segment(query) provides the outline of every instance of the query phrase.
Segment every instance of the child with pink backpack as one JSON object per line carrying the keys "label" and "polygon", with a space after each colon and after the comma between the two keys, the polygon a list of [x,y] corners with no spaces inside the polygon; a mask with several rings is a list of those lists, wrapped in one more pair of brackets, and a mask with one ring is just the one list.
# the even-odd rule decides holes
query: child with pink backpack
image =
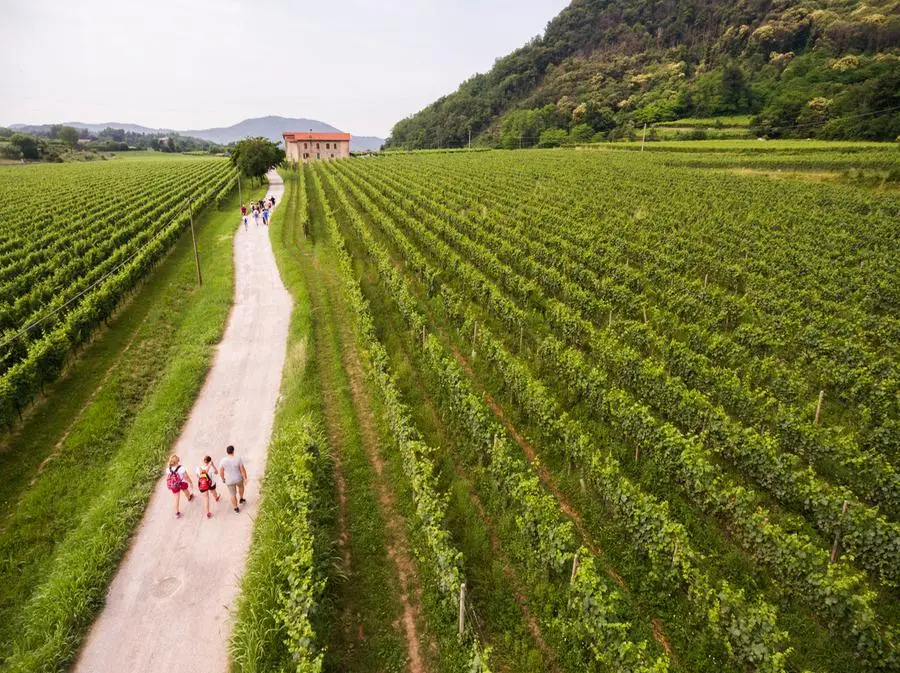
{"label": "child with pink backpack", "polygon": [[214,497],[216,502],[219,502],[220,496],[216,491],[216,482],[215,478],[218,474],[218,470],[210,455],[205,456],[201,465],[197,467],[196,471],[198,479],[198,490],[202,493],[204,501],[207,518],[211,518],[212,514],[210,510],[210,492]]}
{"label": "child with pink backpack", "polygon": [[180,462],[180,458],[176,455],[172,455],[168,461],[167,482],[166,480],[167,488],[174,494],[175,500],[175,514],[176,518],[181,518],[180,505],[181,491],[187,491],[187,502],[193,500],[194,496],[191,490],[193,486],[193,482]]}

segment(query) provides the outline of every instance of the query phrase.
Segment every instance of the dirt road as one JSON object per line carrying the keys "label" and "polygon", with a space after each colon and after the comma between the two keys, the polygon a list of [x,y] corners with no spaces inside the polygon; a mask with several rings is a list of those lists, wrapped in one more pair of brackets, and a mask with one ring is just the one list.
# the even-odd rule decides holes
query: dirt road
{"label": "dirt road", "polygon": [[[232,443],[245,462],[249,476],[247,503],[239,514],[232,511],[225,486],[219,483],[222,501],[212,505],[213,518],[206,519],[201,498],[181,505],[183,519],[175,519],[171,492],[166,491],[161,464],[160,479],[130,548],[108,592],[106,607],[92,628],[73,671],[80,673],[155,673],[159,671],[193,670],[212,673],[227,672],[231,614],[239,589],[259,499],[259,480],[263,476],[284,359],[292,301],[280,278],[268,238],[268,228],[249,219],[249,229],[240,228],[235,237],[235,302],[212,368],[174,449],[196,482],[195,468],[207,453],[218,462]],[[278,174],[270,173],[270,193],[280,204],[284,186]]]}

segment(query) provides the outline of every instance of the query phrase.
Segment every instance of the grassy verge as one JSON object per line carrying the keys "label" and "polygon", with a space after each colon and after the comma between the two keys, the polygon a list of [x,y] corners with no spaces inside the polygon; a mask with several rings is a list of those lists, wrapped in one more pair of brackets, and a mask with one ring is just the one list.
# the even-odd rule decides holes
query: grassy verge
{"label": "grassy verge", "polygon": [[[301,270],[295,259],[297,228],[304,205],[295,185],[288,180],[281,204],[270,226],[270,236],[282,280],[294,299],[281,391],[262,489],[262,500],[254,532],[230,647],[234,672],[245,673],[279,670],[290,665],[299,671],[319,671],[322,663],[321,650],[331,619],[328,604],[321,600],[326,569],[331,559],[335,513],[330,460],[325,449],[323,412],[310,302]],[[289,482],[298,472],[312,477],[301,482],[306,494],[305,503],[299,491],[291,492]],[[295,636],[305,637],[305,646]]]}
{"label": "grassy verge", "polygon": [[[12,497],[8,498],[0,515],[3,580],[0,596],[0,671],[61,671],[73,658],[84,634],[103,604],[105,592],[157,480],[161,463],[178,434],[211,363],[214,345],[221,337],[233,294],[232,235],[235,229],[237,198],[225,214],[208,210],[197,223],[205,285],[197,290],[190,236],[184,237],[101,339],[89,348],[67,378],[54,387],[50,400],[16,436],[3,458],[3,467],[15,476]],[[27,449],[31,446],[44,447],[40,462]]]}

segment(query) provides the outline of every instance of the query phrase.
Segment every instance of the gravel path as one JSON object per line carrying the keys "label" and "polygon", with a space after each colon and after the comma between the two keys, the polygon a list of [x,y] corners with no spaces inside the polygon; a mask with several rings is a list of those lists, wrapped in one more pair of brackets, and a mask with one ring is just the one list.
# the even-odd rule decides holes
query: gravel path
{"label": "gravel path", "polygon": [[[237,454],[243,457],[248,471],[247,503],[238,514],[231,510],[227,489],[219,482],[222,501],[211,504],[213,519],[206,519],[199,493],[192,503],[181,502],[182,520],[175,520],[172,494],[166,490],[161,464],[160,479],[133,541],[108,592],[105,608],[93,626],[73,670],[77,673],[134,673],[191,670],[213,673],[227,672],[231,614],[237,597],[259,499],[259,481],[265,470],[267,444],[270,438],[283,367],[292,302],[280,278],[265,227],[249,218],[249,230],[239,229],[235,237],[235,302],[210,372],[174,450],[197,483],[195,469],[204,455],[211,454],[218,464],[228,443],[235,445]],[[284,189],[279,175],[270,171],[270,193],[280,205]]]}

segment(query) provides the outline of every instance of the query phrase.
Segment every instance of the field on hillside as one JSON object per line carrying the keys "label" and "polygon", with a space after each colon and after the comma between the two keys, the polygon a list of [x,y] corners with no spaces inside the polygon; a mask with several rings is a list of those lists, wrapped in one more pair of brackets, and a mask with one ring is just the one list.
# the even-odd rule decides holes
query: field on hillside
{"label": "field on hillside", "polygon": [[[292,203],[284,246],[332,246],[374,393],[382,401],[388,440],[381,452],[397,465],[392,488],[411,497],[406,521],[431,636],[465,659],[509,671],[898,671],[900,616],[900,268],[900,194],[847,183],[770,178],[788,158],[801,172],[881,167],[894,149],[854,152],[818,148],[749,156],[762,174],[742,171],[745,154],[596,152],[569,150],[395,155],[320,164],[286,174]],[[328,671],[335,642],[323,612],[294,613],[303,642],[284,638],[285,656],[312,657],[324,647]],[[300,537],[308,604],[342,602],[320,580],[334,570],[317,566],[322,544],[314,527]],[[461,583],[466,583],[466,620],[464,646],[439,636],[455,633]],[[320,499],[313,471],[304,483]],[[300,586],[292,574],[283,589]]]}
{"label": "field on hillside", "polygon": [[122,298],[169,248],[188,223],[188,199],[192,197],[197,211],[234,186],[235,174],[228,161],[217,159],[188,159],[179,157],[83,164],[0,167],[0,390],[0,425],[9,426],[41,388],[55,379],[72,349],[82,345],[116,308]]}

